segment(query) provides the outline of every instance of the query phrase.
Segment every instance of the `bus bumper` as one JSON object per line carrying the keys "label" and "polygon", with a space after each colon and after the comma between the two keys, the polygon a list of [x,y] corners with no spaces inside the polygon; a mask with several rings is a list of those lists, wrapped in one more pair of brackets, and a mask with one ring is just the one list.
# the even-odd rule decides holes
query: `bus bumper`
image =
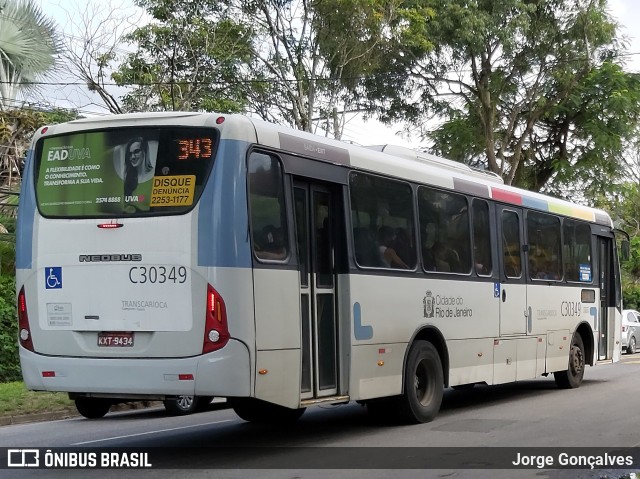
{"label": "bus bumper", "polygon": [[72,358],[40,355],[20,347],[20,359],[24,381],[28,389],[33,390],[95,394],[119,397],[181,395],[200,395],[224,397],[233,396],[249,396],[251,391],[251,369],[249,353],[245,345],[239,341],[231,340],[223,349],[204,355],[186,358],[152,359],[126,358]]}

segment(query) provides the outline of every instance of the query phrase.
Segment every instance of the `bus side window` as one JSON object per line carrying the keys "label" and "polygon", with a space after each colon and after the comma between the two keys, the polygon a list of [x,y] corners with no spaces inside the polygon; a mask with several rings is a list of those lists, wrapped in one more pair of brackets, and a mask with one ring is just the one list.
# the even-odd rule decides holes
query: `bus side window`
{"label": "bus side window", "polygon": [[352,172],[350,176],[350,193],[354,251],[356,263],[361,267],[369,267],[411,270],[415,268],[417,258],[414,239],[413,198],[411,187],[407,183],[362,173]]}
{"label": "bus side window", "polygon": [[529,274],[532,279],[557,280],[562,280],[561,245],[561,231],[559,218],[548,214],[530,211],[527,216],[527,233],[529,248],[528,256],[529,258]]}
{"label": "bus side window", "polygon": [[277,158],[270,155],[259,153],[252,153],[248,161],[249,190],[252,239],[254,254],[259,260],[274,261],[285,261],[289,254],[289,250],[283,184],[283,173],[281,165]]}
{"label": "bus side window", "polygon": [[566,280],[572,282],[584,282],[589,283],[593,282],[592,267],[591,242],[591,231],[588,224],[582,223],[568,219],[563,220],[563,256]]}
{"label": "bus side window", "polygon": [[502,229],[503,239],[502,237],[504,260],[504,272],[507,277],[512,278],[519,278],[522,273],[522,268],[520,252],[520,242],[519,222],[518,215],[512,211],[502,211]]}
{"label": "bus side window", "polygon": [[469,224],[469,211],[466,197],[460,194],[440,191],[433,188],[419,186],[418,191],[418,208],[420,223],[422,259],[425,271],[449,272],[460,274],[469,274],[471,270],[471,238]]}
{"label": "bus side window", "polygon": [[473,219],[473,247],[474,267],[477,275],[482,276],[490,276],[492,273],[492,266],[490,232],[489,211],[487,202],[482,200],[474,199],[472,205]]}

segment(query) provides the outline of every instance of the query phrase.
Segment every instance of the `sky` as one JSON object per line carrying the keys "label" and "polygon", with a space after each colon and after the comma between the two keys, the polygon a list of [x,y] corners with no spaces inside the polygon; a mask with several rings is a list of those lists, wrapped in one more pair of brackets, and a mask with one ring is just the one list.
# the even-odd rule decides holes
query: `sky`
{"label": "sky", "polygon": [[[94,0],[90,2],[86,0],[36,0],[45,15],[57,22],[67,36],[82,37],[85,31],[82,18],[88,12],[92,25],[97,25],[107,12],[114,10],[126,17],[122,24],[131,19],[140,18],[138,11],[133,5],[133,0]],[[393,144],[416,148],[421,146],[417,139],[404,138],[397,134],[403,129],[401,125],[386,126],[374,120],[364,121],[360,116],[347,123],[342,139],[364,145],[381,144]],[[609,0],[609,11],[620,24],[620,33],[627,39],[629,55],[626,64],[629,71],[640,72],[640,0]],[[104,111],[92,103],[101,103],[96,95],[90,96],[86,93],[86,88],[58,87],[43,93],[42,102],[65,107],[71,104],[84,112],[93,112]],[[74,81],[62,70],[58,74],[61,81]]]}

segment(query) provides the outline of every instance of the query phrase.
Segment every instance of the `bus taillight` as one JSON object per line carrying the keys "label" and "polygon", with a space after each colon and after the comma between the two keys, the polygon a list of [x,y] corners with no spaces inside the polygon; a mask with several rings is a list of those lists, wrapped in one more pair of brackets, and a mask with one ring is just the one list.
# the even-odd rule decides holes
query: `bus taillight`
{"label": "bus taillight", "polygon": [[218,350],[225,346],[228,341],[230,336],[228,328],[225,303],[219,293],[210,285],[208,285],[207,292],[207,306],[205,327],[203,347],[203,354]]}
{"label": "bus taillight", "polygon": [[23,286],[20,291],[18,297],[18,308],[19,330],[19,340],[21,346],[30,351],[34,351],[34,350],[27,312],[25,291]]}

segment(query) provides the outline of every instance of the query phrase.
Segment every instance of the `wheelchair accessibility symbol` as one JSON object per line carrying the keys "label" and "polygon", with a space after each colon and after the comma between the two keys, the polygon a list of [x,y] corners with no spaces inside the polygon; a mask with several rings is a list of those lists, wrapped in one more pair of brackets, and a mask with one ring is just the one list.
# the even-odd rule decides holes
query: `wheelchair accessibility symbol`
{"label": "wheelchair accessibility symbol", "polygon": [[62,289],[62,267],[45,267],[45,283],[46,289]]}

